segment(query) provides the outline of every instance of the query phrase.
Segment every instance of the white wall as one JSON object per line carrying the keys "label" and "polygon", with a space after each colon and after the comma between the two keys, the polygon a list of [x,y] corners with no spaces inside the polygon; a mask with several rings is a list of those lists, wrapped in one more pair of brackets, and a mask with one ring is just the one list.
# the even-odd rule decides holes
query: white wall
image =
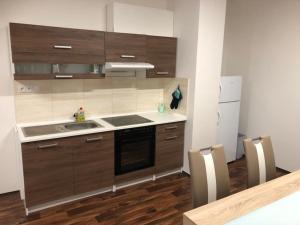
{"label": "white wall", "polygon": [[191,0],[187,1],[175,0],[172,5],[174,12],[174,34],[178,39],[177,66],[177,76],[190,78],[188,102],[188,121],[186,126],[185,139],[184,170],[189,173],[188,156],[188,151],[192,149],[196,150],[216,144],[217,118],[218,99],[223,49],[224,28],[225,24],[226,0]]}
{"label": "white wall", "polygon": [[300,75],[300,1],[290,0],[253,0],[249,1],[245,0],[229,0],[226,24],[225,45],[223,67],[223,74],[242,74],[244,79],[242,102],[240,131],[245,133],[252,138],[264,134],[271,135],[274,147],[276,162],[277,166],[287,170],[295,170],[300,169],[300,134],[298,129],[300,122],[299,116],[300,112],[300,95],[299,91]]}
{"label": "white wall", "polygon": [[[0,138],[0,193],[17,190],[18,188],[16,157],[14,142],[14,128],[15,122],[14,109],[13,82],[10,69],[8,36],[8,26],[9,22],[29,23],[33,24],[57,26],[76,28],[102,30],[106,30],[106,19],[105,8],[106,4],[114,0],[46,0],[42,1],[34,0],[1,0],[0,3],[0,89],[0,111],[1,115]],[[119,2],[129,3],[160,8],[167,8],[169,3],[165,0],[119,0]]]}

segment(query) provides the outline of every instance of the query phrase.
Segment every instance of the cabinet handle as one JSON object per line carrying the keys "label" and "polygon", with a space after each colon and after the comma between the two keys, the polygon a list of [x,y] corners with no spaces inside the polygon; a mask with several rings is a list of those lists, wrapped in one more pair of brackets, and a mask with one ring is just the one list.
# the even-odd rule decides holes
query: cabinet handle
{"label": "cabinet handle", "polygon": [[58,49],[72,49],[72,46],[70,45],[54,45],[53,48]]}
{"label": "cabinet handle", "polygon": [[169,75],[169,72],[156,72],[157,75]]}
{"label": "cabinet handle", "polygon": [[171,136],[173,137],[168,137],[164,139],[166,140],[173,140],[179,137],[177,136]]}
{"label": "cabinet handle", "polygon": [[58,143],[54,143],[52,144],[44,145],[40,145],[39,144],[38,149],[42,149],[53,148],[58,146]]}
{"label": "cabinet handle", "polygon": [[88,138],[86,139],[86,143],[96,142],[97,141],[102,141],[103,139],[103,138],[101,135],[100,137],[94,138]]}
{"label": "cabinet handle", "polygon": [[56,75],[55,78],[58,79],[72,79],[73,77],[73,75]]}
{"label": "cabinet handle", "polygon": [[136,58],[136,56],[134,55],[121,55],[121,58]]}
{"label": "cabinet handle", "polygon": [[174,126],[170,127],[166,127],[165,130],[173,130],[178,128],[178,126]]}

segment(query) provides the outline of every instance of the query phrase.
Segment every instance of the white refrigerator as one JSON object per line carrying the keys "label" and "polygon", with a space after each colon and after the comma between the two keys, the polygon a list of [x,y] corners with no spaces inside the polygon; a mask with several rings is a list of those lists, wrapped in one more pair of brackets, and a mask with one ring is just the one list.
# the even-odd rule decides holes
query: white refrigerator
{"label": "white refrigerator", "polygon": [[229,162],[236,160],[236,156],[237,142],[239,122],[240,104],[241,94],[242,78],[239,76],[221,76],[220,88],[219,105],[218,115],[217,138],[217,144],[223,144],[224,146],[226,161]]}

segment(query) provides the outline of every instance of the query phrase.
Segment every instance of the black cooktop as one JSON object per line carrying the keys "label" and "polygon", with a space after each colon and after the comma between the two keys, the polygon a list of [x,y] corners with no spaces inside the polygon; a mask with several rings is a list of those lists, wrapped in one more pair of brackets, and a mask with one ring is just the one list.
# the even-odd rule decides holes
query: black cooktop
{"label": "black cooktop", "polygon": [[141,116],[135,115],[130,115],[128,116],[119,116],[115,117],[101,118],[105,121],[117,127],[120,126],[134,125],[137,124],[147,123],[154,122]]}

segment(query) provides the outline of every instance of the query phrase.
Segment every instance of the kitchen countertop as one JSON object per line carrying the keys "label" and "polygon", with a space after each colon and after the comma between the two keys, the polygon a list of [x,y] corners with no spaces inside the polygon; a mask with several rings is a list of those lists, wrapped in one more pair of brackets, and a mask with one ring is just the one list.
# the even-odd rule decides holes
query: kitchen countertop
{"label": "kitchen countertop", "polygon": [[[34,123],[23,123],[16,126],[20,142],[22,143],[31,142],[61,138],[82,135],[112,131],[124,129],[155,125],[171,123],[175,122],[186,121],[187,117],[183,115],[175,113],[171,113],[167,112],[165,113],[161,113],[154,111],[156,112],[142,112],[138,113],[106,115],[102,117],[91,117],[86,120],[93,120],[103,126],[103,127],[75,131],[60,133],[45,135],[35,136],[29,137],[25,137],[22,130],[23,127],[27,127],[34,126],[55,124],[59,123],[74,122],[74,120],[53,121]],[[128,115],[138,115],[150,120],[154,122],[152,122],[125,126],[116,127],[102,120],[102,118],[112,117],[119,116],[126,116]]]}

